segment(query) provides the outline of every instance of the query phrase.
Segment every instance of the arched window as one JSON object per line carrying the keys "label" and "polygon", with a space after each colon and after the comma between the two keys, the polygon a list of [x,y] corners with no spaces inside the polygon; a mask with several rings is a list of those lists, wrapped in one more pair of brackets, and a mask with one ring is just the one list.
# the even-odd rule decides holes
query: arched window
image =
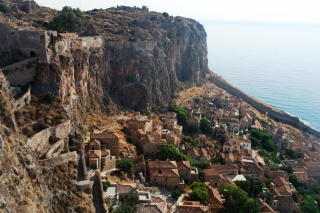
{"label": "arched window", "polygon": [[30,57],[35,57],[35,52],[34,51],[30,51]]}

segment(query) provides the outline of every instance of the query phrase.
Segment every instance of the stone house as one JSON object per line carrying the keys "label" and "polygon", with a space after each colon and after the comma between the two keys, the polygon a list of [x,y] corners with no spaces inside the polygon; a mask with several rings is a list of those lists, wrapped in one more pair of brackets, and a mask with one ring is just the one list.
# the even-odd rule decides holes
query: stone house
{"label": "stone house", "polygon": [[149,119],[145,117],[140,115],[135,115],[137,116],[133,116],[131,120],[129,121],[128,126],[130,132],[135,129],[141,129],[144,134],[151,134],[152,130],[152,124],[153,124],[152,120]]}
{"label": "stone house", "polygon": [[163,196],[159,196],[151,195],[151,203],[139,203],[137,206],[137,213],[167,213],[168,211],[167,203],[166,202],[166,198]]}
{"label": "stone house", "polygon": [[223,202],[220,195],[219,191],[215,188],[214,188],[209,185],[207,185],[208,192],[209,196],[209,202],[208,200],[209,208],[209,212],[215,213],[216,212],[221,212],[223,208]]}
{"label": "stone house", "polygon": [[199,116],[195,116],[195,115],[191,117],[189,117],[187,122],[190,124],[194,124],[198,126],[199,129],[201,118],[201,113]]}
{"label": "stone house", "polygon": [[227,138],[228,134],[227,126],[224,124],[219,123],[215,126],[214,131],[214,137],[218,138],[222,137],[223,138]]}
{"label": "stone house", "polygon": [[144,182],[146,177],[146,170],[147,172],[146,164],[145,160],[144,155],[140,154],[142,155],[138,156],[135,160],[134,158],[134,172],[139,178],[141,182]]}
{"label": "stone house", "polygon": [[207,150],[203,148],[193,148],[189,150],[187,154],[191,157],[197,160],[203,161],[206,162],[210,162],[211,157],[208,154]]}
{"label": "stone house", "polygon": [[205,206],[201,205],[199,201],[185,201],[181,204],[177,205],[176,210],[177,213],[209,213],[208,206]]}
{"label": "stone house", "polygon": [[234,161],[242,161],[243,157],[242,156],[239,152],[234,152],[233,154],[234,158]]}
{"label": "stone house", "polygon": [[150,155],[148,154],[155,155],[159,147],[164,144],[167,144],[166,140],[162,139],[156,139],[149,135],[146,135],[141,138],[141,142],[144,155]]}
{"label": "stone house", "polygon": [[287,181],[289,180],[289,176],[287,172],[282,170],[278,170],[276,171],[270,171],[269,174],[271,178],[281,177],[285,179]]}
{"label": "stone house", "polygon": [[218,108],[228,108],[229,106],[229,97],[225,94],[224,93],[222,90],[221,92],[218,96],[214,97],[213,102],[216,106]]}
{"label": "stone house", "polygon": [[89,141],[88,146],[87,160],[88,164],[91,168],[97,169],[101,169],[108,164],[109,161],[112,160],[110,154],[110,150],[101,148],[100,142],[97,140],[93,139]]}
{"label": "stone house", "polygon": [[253,112],[250,108],[242,107],[240,109],[240,114],[244,115],[248,115],[246,114],[250,115],[251,119],[252,117],[252,123],[255,119],[256,121],[256,116],[255,112]]}
{"label": "stone house", "polygon": [[95,140],[99,141],[101,145],[101,149],[109,149],[112,156],[120,157],[119,156],[119,138],[115,133],[111,132],[103,132],[101,133],[91,133],[90,136],[90,140]]}
{"label": "stone house", "polygon": [[241,148],[241,145],[239,140],[237,139],[232,138],[228,138],[227,140],[226,138],[226,141],[223,146],[223,152],[240,152]]}
{"label": "stone house", "polygon": [[287,182],[284,178],[280,177],[277,177],[273,179],[273,184],[271,184],[271,188],[273,193],[276,195],[286,195],[291,196],[295,190],[291,184],[292,183]]}
{"label": "stone house", "polygon": [[241,147],[242,148],[246,150],[251,150],[251,141],[249,140],[245,140],[239,139]]}
{"label": "stone house", "polygon": [[233,132],[239,132],[240,130],[240,121],[237,119],[230,117],[224,117],[219,121],[222,123],[227,125],[228,129],[228,131]]}
{"label": "stone house", "polygon": [[180,161],[176,163],[178,164],[177,165],[180,177],[181,178],[187,183],[192,183],[190,182],[194,181],[198,179],[198,172],[197,168],[194,168],[190,166],[190,162],[188,161]]}
{"label": "stone house", "polygon": [[210,169],[205,169],[207,170],[203,170],[204,174],[204,176],[205,182],[209,182],[210,184],[210,186],[215,187],[215,188],[223,184],[230,184],[235,185],[235,184],[231,179],[226,176],[221,174],[217,174],[215,171]]}
{"label": "stone house", "polygon": [[175,161],[149,161],[147,167],[148,167],[149,179],[152,184],[156,184],[161,185],[165,187],[172,188],[182,188],[184,187],[184,183],[180,181],[180,177],[177,164]]}
{"label": "stone house", "polygon": [[168,143],[173,145],[177,147],[179,145],[180,141],[180,137],[177,136],[177,135],[170,131],[168,131],[165,138],[167,142]]}
{"label": "stone house", "polygon": [[211,170],[215,172],[216,174],[231,175],[238,175],[239,173],[239,169],[237,165],[235,164],[228,164],[224,165],[218,164],[212,164],[211,167],[211,169],[207,169],[207,170]]}
{"label": "stone house", "polygon": [[241,118],[240,121],[240,130],[247,131],[245,130],[249,130],[247,129],[252,126],[252,121],[246,116],[245,116]]}
{"label": "stone house", "polygon": [[276,211],[264,201],[260,198],[256,198],[256,201],[259,206],[259,212],[264,213],[275,213]]}
{"label": "stone house", "polygon": [[293,196],[281,195],[276,195],[275,198],[276,199],[272,201],[271,206],[272,208],[281,213],[284,213],[293,212],[294,208],[294,201],[292,197]]}
{"label": "stone house", "polygon": [[222,153],[220,154],[221,156],[225,161],[225,162],[230,164],[234,163],[234,156],[232,152],[230,153]]}

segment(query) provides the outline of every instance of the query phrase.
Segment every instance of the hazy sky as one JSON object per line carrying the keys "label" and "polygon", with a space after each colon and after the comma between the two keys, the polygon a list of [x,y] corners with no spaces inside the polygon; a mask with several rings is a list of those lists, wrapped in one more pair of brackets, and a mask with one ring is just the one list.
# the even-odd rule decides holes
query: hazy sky
{"label": "hazy sky", "polygon": [[191,0],[130,0],[61,0],[34,0],[42,6],[48,6],[56,9],[60,9],[64,6],[78,7],[82,10],[90,10],[96,8],[106,8],[119,5],[138,6],[147,5],[151,11],[167,12],[171,15],[177,16],[178,15],[198,19],[238,20],[261,21],[292,22],[313,22],[320,23],[320,0]]}

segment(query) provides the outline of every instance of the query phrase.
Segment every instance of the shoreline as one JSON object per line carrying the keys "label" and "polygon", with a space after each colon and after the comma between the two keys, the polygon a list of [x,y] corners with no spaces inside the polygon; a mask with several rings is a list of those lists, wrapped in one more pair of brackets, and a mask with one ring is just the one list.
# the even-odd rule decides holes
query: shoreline
{"label": "shoreline", "polygon": [[212,71],[211,70],[212,75],[209,77],[209,81],[213,83],[220,88],[225,90],[229,93],[242,99],[256,109],[261,113],[265,114],[267,113],[269,117],[273,119],[273,118],[277,117],[284,123],[292,126],[302,131],[310,134],[318,138],[320,138],[320,132],[317,130],[307,125],[299,118],[291,115],[285,112],[271,106],[259,100],[254,97],[250,96],[243,92],[239,89],[222,78]]}

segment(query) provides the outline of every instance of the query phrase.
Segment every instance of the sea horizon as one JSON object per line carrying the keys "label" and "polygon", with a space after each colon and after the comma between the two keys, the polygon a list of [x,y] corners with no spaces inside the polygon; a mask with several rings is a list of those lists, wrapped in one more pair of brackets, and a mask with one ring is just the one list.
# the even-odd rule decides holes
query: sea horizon
{"label": "sea horizon", "polygon": [[318,81],[320,78],[320,43],[319,39],[320,33],[319,23],[285,23],[263,22],[230,21],[210,20],[202,20],[201,22],[205,27],[207,34],[208,56],[209,68],[214,72],[247,94],[256,98],[286,113],[299,118],[302,122],[320,132],[320,113],[318,110],[320,107],[320,97],[317,92],[320,88]]}

